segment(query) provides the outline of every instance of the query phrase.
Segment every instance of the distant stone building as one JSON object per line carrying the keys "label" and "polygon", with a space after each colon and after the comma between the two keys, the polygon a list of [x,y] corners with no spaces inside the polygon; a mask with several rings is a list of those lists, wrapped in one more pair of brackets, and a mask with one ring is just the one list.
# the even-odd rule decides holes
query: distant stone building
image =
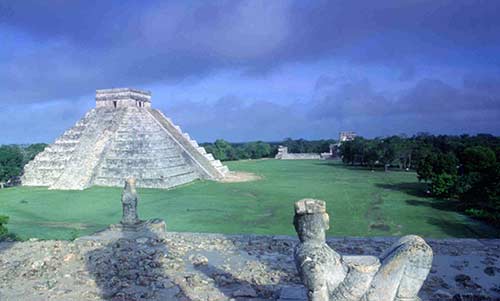
{"label": "distant stone building", "polygon": [[28,186],[47,186],[51,189],[83,189],[93,185],[122,187],[124,179],[131,177],[137,178],[137,187],[162,188],[169,188],[199,179],[221,180],[229,169],[209,154],[169,119],[158,110],[151,108],[151,92],[126,88],[123,89],[96,90],[96,108],[91,110],[71,128],[25,166],[21,184]]}
{"label": "distant stone building", "polygon": [[325,152],[320,154],[321,158],[322,159],[327,160],[334,159],[336,155],[336,151],[337,145],[335,144],[330,144],[329,147],[329,152]]}
{"label": "distant stone building", "polygon": [[301,159],[316,160],[321,159],[321,158],[320,154],[314,153],[288,153],[288,147],[280,145],[278,148],[278,152],[275,157],[275,159],[292,160],[303,160]]}
{"label": "distant stone building", "polygon": [[341,131],[339,135],[339,144],[346,141],[350,141],[354,140],[354,138],[358,135],[355,132],[351,131]]}

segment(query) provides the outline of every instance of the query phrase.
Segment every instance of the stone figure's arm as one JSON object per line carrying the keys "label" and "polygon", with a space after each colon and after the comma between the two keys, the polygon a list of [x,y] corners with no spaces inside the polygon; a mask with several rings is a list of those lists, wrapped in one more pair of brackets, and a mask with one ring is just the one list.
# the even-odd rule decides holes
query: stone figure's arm
{"label": "stone figure's arm", "polygon": [[343,261],[348,270],[346,276],[337,288],[336,287],[330,295],[330,300],[343,301],[355,301],[360,300],[363,295],[367,292],[374,276],[380,266],[380,262],[377,257],[371,256],[343,256]]}
{"label": "stone figure's arm", "polygon": [[304,285],[308,291],[309,300],[320,301],[328,301],[328,292],[327,281],[325,273],[322,264],[310,257],[306,256],[306,257],[296,259],[297,269],[299,271],[299,275]]}

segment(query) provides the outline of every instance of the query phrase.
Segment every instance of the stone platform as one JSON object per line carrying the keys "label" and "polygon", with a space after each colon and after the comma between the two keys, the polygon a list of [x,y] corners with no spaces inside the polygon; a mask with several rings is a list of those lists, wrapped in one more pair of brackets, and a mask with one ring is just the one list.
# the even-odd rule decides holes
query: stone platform
{"label": "stone platform", "polygon": [[[46,241],[6,242],[0,243],[0,300],[283,300],[304,300],[305,296],[293,262],[292,250],[298,240],[294,237],[281,236],[235,235],[160,232],[148,231],[131,236],[124,231],[118,236],[105,231],[92,236],[83,237],[74,241]],[[421,300],[500,300],[500,239],[426,239],[434,252],[433,266],[420,294]],[[346,238],[329,238],[328,244],[341,254],[364,255],[377,255],[391,245],[396,238]]]}

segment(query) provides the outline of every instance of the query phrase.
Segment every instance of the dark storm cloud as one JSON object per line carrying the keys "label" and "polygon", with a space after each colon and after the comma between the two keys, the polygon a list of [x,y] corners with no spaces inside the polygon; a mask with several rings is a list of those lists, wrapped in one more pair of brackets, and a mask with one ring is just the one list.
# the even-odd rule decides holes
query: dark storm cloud
{"label": "dark storm cloud", "polygon": [[[185,102],[172,106],[168,106],[161,109],[185,130],[201,141],[212,141],[221,138],[236,142],[253,140],[276,141],[286,137],[300,137],[311,136],[320,124],[308,121],[304,113],[294,111],[292,106],[286,106],[263,100],[250,102],[235,96],[226,96],[213,103],[199,102]],[[324,132],[316,135],[324,135]]]}
{"label": "dark storm cloud", "polygon": [[357,64],[380,64],[388,66],[401,73],[401,79],[413,79],[414,65],[422,61],[439,63],[460,64],[464,66],[487,63],[491,67],[500,67],[500,57],[496,54],[500,46],[500,20],[496,14],[500,6],[497,1],[320,1],[316,2],[262,1],[224,1],[211,3],[139,1],[0,1],[0,30],[7,30],[24,34],[28,43],[35,43],[36,51],[16,54],[9,53],[0,63],[0,101],[15,98],[23,102],[72,97],[89,93],[97,87],[133,85],[138,86],[160,81],[174,81],[189,77],[203,77],[213,71],[225,69],[241,69],[243,73],[258,76],[286,63],[314,61],[330,58],[341,58]]}
{"label": "dark storm cloud", "polygon": [[478,76],[466,77],[462,86],[454,87],[438,79],[421,79],[413,86],[395,95],[374,89],[368,79],[353,80],[343,78],[337,79],[331,78],[326,81],[324,76],[317,81],[324,84],[316,86],[317,95],[312,104],[312,108],[308,113],[311,120],[320,119],[326,124],[339,127],[350,127],[362,133],[366,136],[381,136],[391,133],[406,133],[411,134],[421,131],[436,132],[436,128],[441,133],[455,134],[484,132],[498,134],[500,130],[500,93],[494,93],[498,88],[499,80]]}

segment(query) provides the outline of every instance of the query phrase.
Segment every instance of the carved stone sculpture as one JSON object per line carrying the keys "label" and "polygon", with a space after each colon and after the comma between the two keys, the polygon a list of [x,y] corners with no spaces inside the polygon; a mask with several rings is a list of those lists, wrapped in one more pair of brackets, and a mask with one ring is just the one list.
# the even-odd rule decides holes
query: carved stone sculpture
{"label": "carved stone sculpture", "polygon": [[128,178],[125,182],[125,186],[122,195],[121,202],[122,200],[123,213],[122,217],[121,224],[133,226],[141,222],[138,217],[137,208],[138,200],[139,200],[136,189],[135,185],[136,181],[135,178]]}
{"label": "carved stone sculpture", "polygon": [[329,219],[324,201],[311,199],[304,199],[295,203],[295,210],[294,225],[300,240],[294,251],[294,257],[297,269],[304,284],[308,291],[309,300],[325,301],[330,300],[357,301],[409,301],[420,300],[417,295],[430,270],[432,262],[432,250],[421,237],[410,235],[402,237],[378,258],[373,256],[342,256],[337,253],[326,244],[326,232],[329,228]]}
{"label": "carved stone sculpture", "polygon": [[[138,207],[139,197],[136,190],[136,179],[132,177],[125,180],[125,185],[123,190],[121,199],[123,214],[120,223],[110,225],[109,228],[103,231],[99,232],[102,236],[111,233],[118,233],[127,232],[129,237],[132,235],[144,235],[148,233],[163,234],[166,230],[166,224],[164,220],[156,218],[154,219],[143,220],[139,219],[137,207]],[[135,234],[131,233],[135,231]]]}

